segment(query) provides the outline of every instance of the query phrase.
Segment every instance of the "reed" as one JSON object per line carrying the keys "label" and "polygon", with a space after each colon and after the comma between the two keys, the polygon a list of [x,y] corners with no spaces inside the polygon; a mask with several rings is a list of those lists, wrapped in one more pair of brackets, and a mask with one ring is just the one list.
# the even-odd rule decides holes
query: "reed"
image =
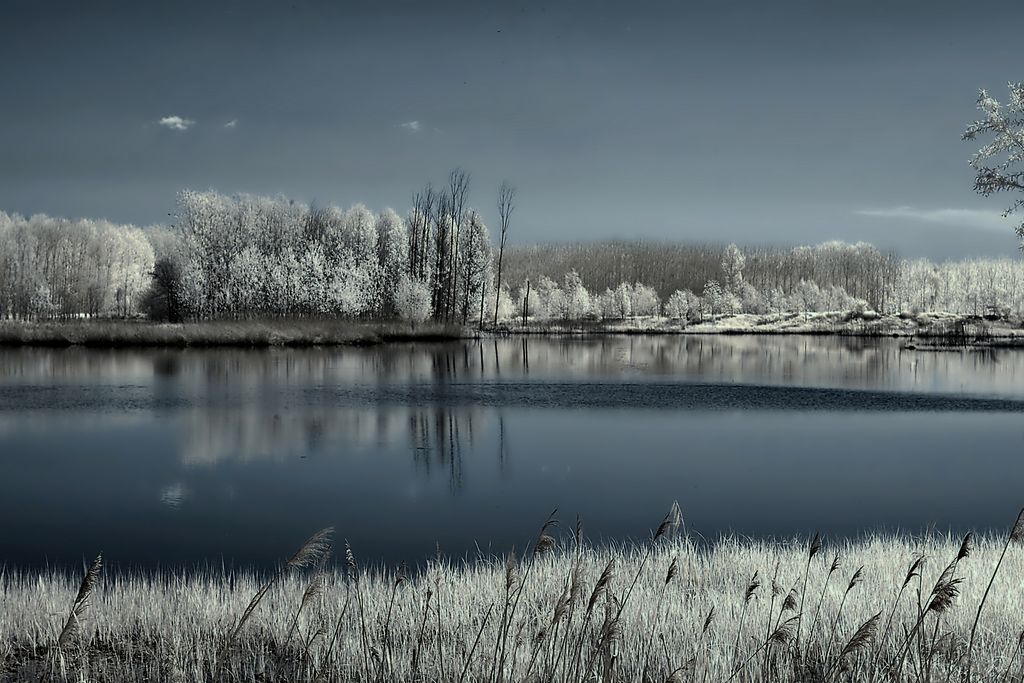
{"label": "reed", "polygon": [[[967,680],[1015,680],[1024,665],[1024,620],[1019,611],[1024,554],[1012,551],[1020,532],[957,539],[937,534],[791,542],[725,538],[698,544],[676,536],[664,521],[645,543],[597,547],[585,542],[579,521],[573,531],[557,532],[552,515],[523,558],[481,557],[454,563],[440,557],[418,570],[359,567],[349,547],[329,562],[333,542],[328,529],[313,536],[273,574],[216,570],[169,573],[121,573],[97,560],[83,572],[25,571],[6,566],[0,573],[0,680],[191,681],[363,681],[367,682],[586,681],[698,683],[732,681],[924,683]],[[840,564],[808,562],[813,547],[858,567],[843,584],[833,580]],[[775,597],[761,590],[762,576],[775,577]],[[934,558],[950,558],[924,582]]]}

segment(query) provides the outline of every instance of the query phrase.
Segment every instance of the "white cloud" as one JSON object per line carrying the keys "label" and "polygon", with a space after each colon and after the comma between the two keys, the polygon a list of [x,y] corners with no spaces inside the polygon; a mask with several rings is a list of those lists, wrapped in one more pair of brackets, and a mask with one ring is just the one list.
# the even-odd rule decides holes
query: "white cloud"
{"label": "white cloud", "polygon": [[417,120],[400,123],[399,125],[400,127],[412,133],[417,133],[421,128],[421,123]]}
{"label": "white cloud", "polygon": [[879,218],[902,219],[944,225],[954,227],[1004,231],[1012,225],[1002,216],[1001,212],[971,209],[944,208],[940,209],[922,209],[906,206],[889,208],[857,210],[856,214],[869,217]]}
{"label": "white cloud", "polygon": [[158,121],[158,124],[172,130],[184,131],[196,124],[196,121],[182,117],[174,115],[176,116],[165,116]]}
{"label": "white cloud", "polygon": [[238,119],[233,119],[226,122],[223,127],[228,129],[232,129],[238,126]]}

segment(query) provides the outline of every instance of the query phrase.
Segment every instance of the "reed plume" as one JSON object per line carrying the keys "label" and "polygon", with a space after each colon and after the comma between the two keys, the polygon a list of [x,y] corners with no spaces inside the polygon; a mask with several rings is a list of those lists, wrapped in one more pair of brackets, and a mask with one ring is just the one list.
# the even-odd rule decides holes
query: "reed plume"
{"label": "reed plume", "polygon": [[83,578],[68,617],[57,640],[57,648],[66,648],[74,638],[81,633],[81,626],[97,584],[102,567],[102,552],[94,560],[84,574]]}

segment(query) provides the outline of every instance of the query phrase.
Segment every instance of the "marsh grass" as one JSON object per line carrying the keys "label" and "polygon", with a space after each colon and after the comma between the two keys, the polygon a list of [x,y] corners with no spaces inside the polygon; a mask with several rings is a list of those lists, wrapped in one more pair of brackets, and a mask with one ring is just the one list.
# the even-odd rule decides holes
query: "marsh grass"
{"label": "marsh grass", "polygon": [[521,556],[484,557],[455,564],[440,555],[416,572],[361,567],[347,543],[338,566],[329,564],[330,529],[314,535],[275,572],[101,573],[99,560],[76,575],[55,570],[33,573],[8,568],[0,572],[0,678],[5,680],[328,681],[672,681],[875,681],[1019,681],[1024,671],[1022,593],[1024,520],[1001,536],[877,536],[833,542],[823,538],[775,542],[724,538],[714,543],[698,543],[678,532],[680,519],[670,513],[643,544],[595,547],[585,541],[579,520],[573,530],[558,534],[552,514]]}
{"label": "marsh grass", "polygon": [[436,323],[411,324],[406,322],[367,322],[326,318],[282,319],[195,322],[174,324],[150,322],[143,320],[84,320],[33,322],[0,321],[0,346],[49,346],[54,347],[81,346],[107,348],[146,346],[169,347],[205,347],[224,346],[247,347],[357,345],[397,341],[426,341],[459,339],[471,336],[472,330],[455,325]]}

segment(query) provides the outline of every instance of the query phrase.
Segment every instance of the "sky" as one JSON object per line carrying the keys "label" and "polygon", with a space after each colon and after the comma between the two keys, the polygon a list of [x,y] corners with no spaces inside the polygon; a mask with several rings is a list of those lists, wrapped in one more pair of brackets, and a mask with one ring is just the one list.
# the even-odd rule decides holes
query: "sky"
{"label": "sky", "polygon": [[470,202],[495,230],[497,187],[506,179],[518,188],[509,241],[519,243],[617,238],[779,244],[866,240],[910,256],[941,258],[1018,253],[1012,222],[1001,218],[1007,197],[981,198],[972,193],[971,145],[959,137],[974,117],[978,88],[1005,96],[1006,81],[1024,79],[1020,34],[1024,3],[993,0],[983,10],[969,2],[780,1],[573,2],[258,2],[70,2],[5,0],[0,9],[0,210],[141,223],[169,223],[177,191],[186,188],[287,196],[300,201],[408,210],[413,191],[459,165],[471,173]]}

